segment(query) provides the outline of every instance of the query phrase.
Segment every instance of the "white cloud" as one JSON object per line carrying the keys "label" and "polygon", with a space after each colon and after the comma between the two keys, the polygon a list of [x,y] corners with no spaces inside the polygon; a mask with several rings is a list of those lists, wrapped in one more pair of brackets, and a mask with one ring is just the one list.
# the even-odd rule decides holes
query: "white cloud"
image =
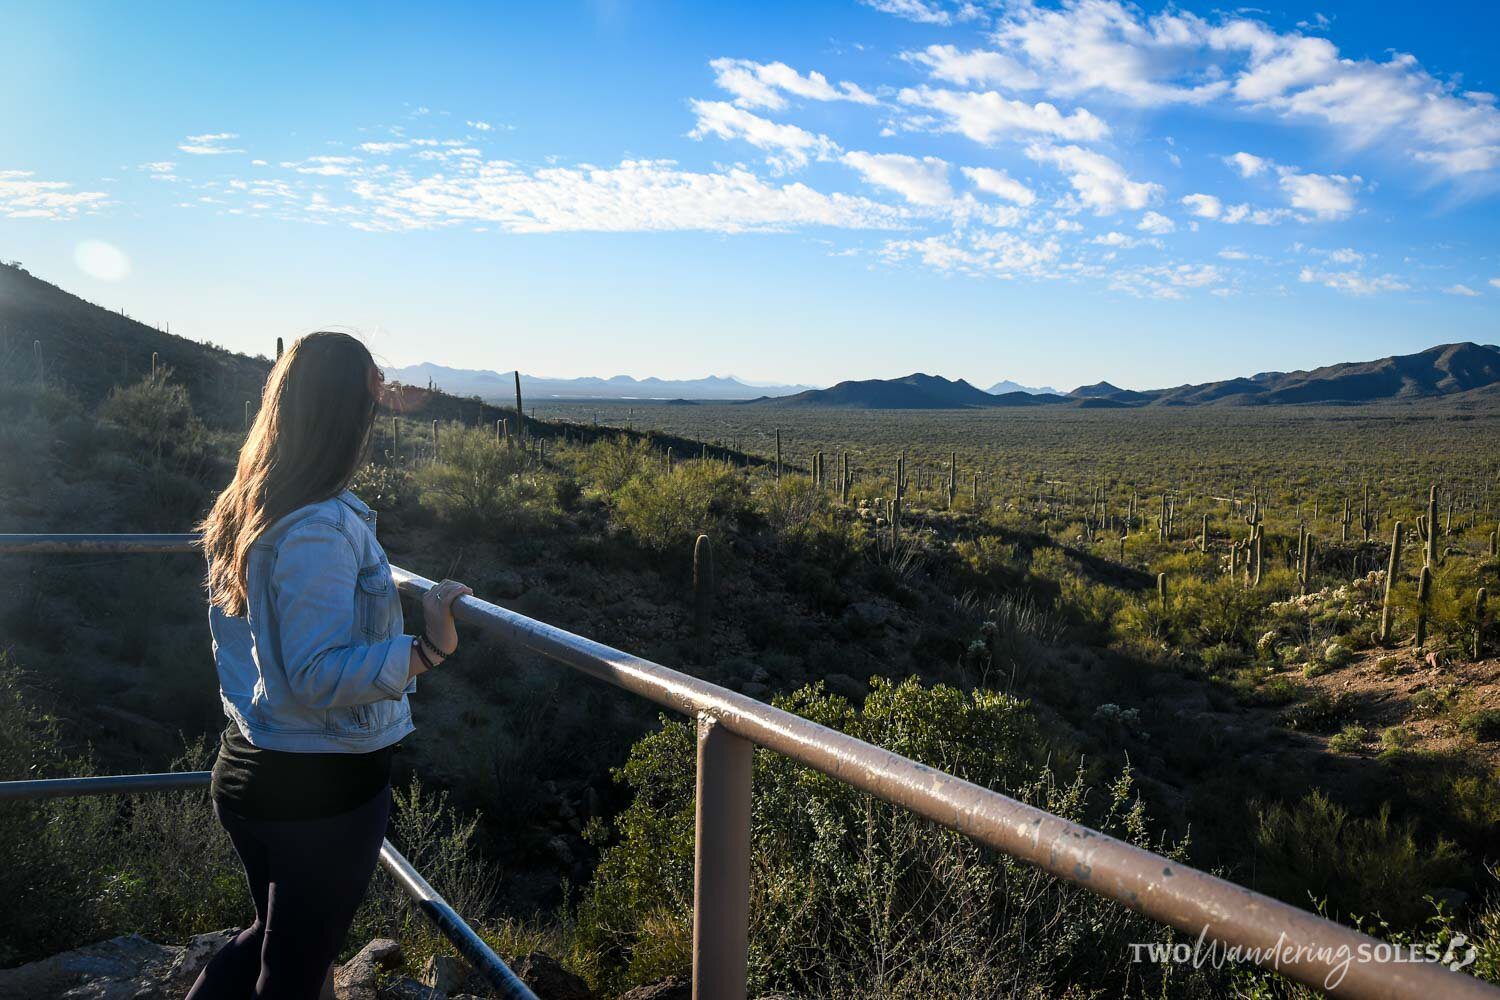
{"label": "white cloud", "polygon": [[[926,0],[858,0],[864,5],[881,12],[897,16],[914,22],[941,25],[949,25],[955,20],[954,16],[937,3]],[[965,7],[960,19],[967,19],[969,8]]]}
{"label": "white cloud", "polygon": [[1304,266],[1300,271],[1299,280],[1304,283],[1315,283],[1350,294],[1365,295],[1388,291],[1406,291],[1410,286],[1393,275],[1366,275],[1356,271],[1331,272]]}
{"label": "white cloud", "polygon": [[381,175],[358,178],[351,187],[364,213],[357,226],[375,229],[420,229],[463,223],[489,222],[506,231],[524,233],[579,231],[615,232],[636,231],[701,230],[721,232],[773,231],[815,226],[855,229],[893,228],[906,220],[902,210],[861,197],[820,192],[800,183],[773,185],[740,168],[714,174],[685,171],[670,160],[628,160],[609,168],[587,166],[526,170],[506,161],[462,162],[458,168],[420,178]]}
{"label": "white cloud", "polygon": [[1069,181],[1083,203],[1093,208],[1097,215],[1109,215],[1124,209],[1138,210],[1147,207],[1161,194],[1161,187],[1153,183],[1132,181],[1120,164],[1102,154],[1073,145],[1059,147],[1033,143],[1026,148],[1026,155],[1034,161],[1053,164],[1068,175]]}
{"label": "white cloud", "polygon": [[1003,170],[983,167],[961,167],[961,171],[975,187],[982,191],[1001,197],[1023,207],[1032,205],[1036,199],[1035,193],[1024,184],[1014,179]]}
{"label": "white cloud", "polygon": [[1221,200],[1217,197],[1201,193],[1195,193],[1183,197],[1180,201],[1192,214],[1201,218],[1212,219],[1218,219],[1222,213],[1223,208]]}
{"label": "white cloud", "polygon": [[[1381,141],[1448,176],[1500,170],[1500,108],[1489,94],[1465,90],[1428,72],[1414,56],[1397,51],[1383,61],[1344,56],[1330,40],[1294,30],[1281,32],[1252,17],[1249,7],[1210,19],[1172,9],[1151,15],[1121,0],[1063,0],[1056,8],[1030,2],[1008,5],[992,36],[993,50],[964,53],[930,53],[933,73],[980,74],[990,65],[1005,73],[1005,85],[1014,88],[1035,77],[1035,88],[1065,99],[1096,93],[1143,106],[1219,102],[1325,126],[1350,145],[1361,146]],[[1013,68],[990,57],[1005,57]]]}
{"label": "white cloud", "polygon": [[373,141],[360,144],[358,148],[362,151],[377,155],[383,155],[411,148],[412,143],[399,141]]}
{"label": "white cloud", "polygon": [[1147,211],[1138,224],[1136,229],[1156,235],[1164,235],[1175,231],[1175,223],[1169,218],[1155,211]]}
{"label": "white cloud", "polygon": [[1020,133],[1039,134],[1066,140],[1089,141],[1101,139],[1109,134],[1109,126],[1084,108],[1065,115],[1047,101],[1034,104],[1007,98],[993,91],[975,92],[923,87],[902,89],[897,97],[901,103],[940,112],[949,119],[943,130],[958,132],[979,143],[990,144],[1005,136]]}
{"label": "white cloud", "polygon": [[1312,212],[1319,220],[1335,220],[1346,218],[1356,208],[1353,192],[1362,184],[1360,176],[1324,175],[1312,173],[1301,173],[1289,168],[1281,168],[1280,184],[1293,207]]}
{"label": "white cloud", "polygon": [[107,193],[94,191],[74,191],[69,182],[37,180],[31,171],[0,170],[0,218],[60,220],[91,212],[105,206],[109,200]]}
{"label": "white cloud", "polygon": [[481,132],[487,132],[492,130],[494,126],[487,122],[480,120],[465,121],[467,126]]}
{"label": "white cloud", "polygon": [[352,167],[362,162],[358,157],[319,155],[297,162],[283,162],[281,166],[293,169],[298,173],[325,176],[348,176],[355,172]]}
{"label": "white cloud", "polygon": [[953,192],[948,180],[948,164],[939,158],[928,156],[920,159],[903,154],[886,153],[882,154],[855,151],[844,154],[842,161],[858,171],[867,182],[895,191],[914,204],[929,206],[943,205],[953,200]]}
{"label": "white cloud", "polygon": [[1217,266],[1181,263],[1174,265],[1154,265],[1123,268],[1112,275],[1109,286],[1112,290],[1125,292],[1134,296],[1176,300],[1184,298],[1183,290],[1207,288],[1222,281],[1222,274]]}
{"label": "white cloud", "polygon": [[891,263],[914,257],[935,270],[1009,278],[1019,275],[1048,277],[1047,267],[1057,260],[1061,247],[1055,238],[1035,244],[1011,233],[999,231],[974,233],[966,238],[957,233],[914,240],[888,241],[881,250],[882,258]]}
{"label": "white cloud", "polygon": [[1262,208],[1258,209],[1246,203],[1242,203],[1225,207],[1222,216],[1222,221],[1229,224],[1246,223],[1265,226],[1274,225],[1292,219],[1307,220],[1289,209],[1282,208],[1268,209]]}
{"label": "white cloud", "polygon": [[1135,248],[1140,241],[1116,230],[1097,236],[1089,242],[1094,244],[1124,249]]}
{"label": "white cloud", "polygon": [[1217,256],[1223,259],[1241,261],[1251,259],[1251,255],[1243,251],[1227,248],[1220,251]]}
{"label": "white cloud", "polygon": [[835,88],[820,72],[810,72],[805,76],[781,62],[762,64],[743,59],[717,58],[710,62],[718,86],[734,95],[734,104],[744,108],[784,109],[788,103],[782,93],[817,101],[848,101],[870,105],[879,103],[875,97],[853,83],[842,82]]}
{"label": "white cloud", "polygon": [[955,46],[935,44],[922,51],[904,53],[902,58],[927,67],[934,79],[966,87],[977,85],[996,85],[1012,89],[1036,89],[1042,82],[1037,74],[1009,55],[985,50],[960,51]]}
{"label": "white cloud", "polygon": [[1500,289],[1500,278],[1491,278],[1488,283],[1493,287]]}
{"label": "white cloud", "polygon": [[1242,177],[1248,178],[1258,175],[1272,165],[1270,160],[1243,151],[1224,158],[1225,162],[1236,169]]}
{"label": "white cloud", "polygon": [[1458,283],[1443,289],[1443,292],[1447,294],[1468,297],[1476,297],[1481,294],[1465,284]]}
{"label": "white cloud", "polygon": [[794,125],[773,122],[726,102],[693,100],[691,104],[698,121],[689,136],[698,140],[711,135],[727,140],[741,139],[770,154],[769,161],[779,170],[795,169],[806,165],[810,157],[823,161],[837,155],[840,147],[827,137],[813,133]]}
{"label": "white cloud", "polygon": [[1352,264],[1362,264],[1365,258],[1364,254],[1360,253],[1352,248],[1341,248],[1328,252],[1329,259],[1337,263]]}
{"label": "white cloud", "polygon": [[216,155],[244,153],[244,149],[228,147],[227,143],[238,138],[237,134],[224,132],[188,136],[176,147],[182,152],[194,155]]}

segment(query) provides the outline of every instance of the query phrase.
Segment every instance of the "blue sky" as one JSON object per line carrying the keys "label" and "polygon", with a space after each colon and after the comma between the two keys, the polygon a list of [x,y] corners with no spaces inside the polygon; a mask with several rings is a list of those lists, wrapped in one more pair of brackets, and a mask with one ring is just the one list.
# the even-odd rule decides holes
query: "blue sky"
{"label": "blue sky", "polygon": [[1067,387],[1100,379],[1147,388],[1411,351],[1444,341],[1500,341],[1500,132],[1496,5],[1355,3],[1236,9],[1108,2],[969,4],[928,0],[720,5],[627,2],[507,4],[205,6],[0,3],[0,255],[91,299],[186,335],[253,352],[322,325],[357,329],[385,359],[563,375],[696,376],[709,373],[816,383],[926,371],[987,385],[1001,378]]}

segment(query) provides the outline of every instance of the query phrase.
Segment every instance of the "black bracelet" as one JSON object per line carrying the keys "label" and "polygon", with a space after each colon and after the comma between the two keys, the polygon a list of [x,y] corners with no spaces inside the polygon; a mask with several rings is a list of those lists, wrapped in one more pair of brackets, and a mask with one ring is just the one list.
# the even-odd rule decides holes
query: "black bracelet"
{"label": "black bracelet", "polygon": [[420,637],[421,641],[425,643],[434,653],[443,658],[451,656],[453,652],[445,652],[432,640],[427,635],[424,630]]}
{"label": "black bracelet", "polygon": [[422,639],[419,637],[414,639],[414,647],[420,659],[428,670],[433,670],[437,667],[428,656],[423,646]]}

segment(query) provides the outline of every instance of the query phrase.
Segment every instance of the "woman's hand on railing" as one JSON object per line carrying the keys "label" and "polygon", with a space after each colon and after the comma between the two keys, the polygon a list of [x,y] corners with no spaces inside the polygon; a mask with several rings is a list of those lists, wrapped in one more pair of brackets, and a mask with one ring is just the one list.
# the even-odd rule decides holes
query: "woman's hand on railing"
{"label": "woman's hand on railing", "polygon": [[457,648],[458,638],[451,605],[460,597],[473,595],[473,591],[468,586],[450,579],[445,579],[427,591],[422,600],[424,620],[424,634],[429,643],[444,657],[451,655]]}

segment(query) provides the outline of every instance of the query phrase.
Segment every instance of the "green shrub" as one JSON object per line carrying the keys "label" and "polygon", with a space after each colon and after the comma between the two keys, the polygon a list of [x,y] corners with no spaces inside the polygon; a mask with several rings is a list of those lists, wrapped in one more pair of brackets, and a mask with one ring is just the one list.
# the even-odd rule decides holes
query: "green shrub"
{"label": "green shrub", "polygon": [[1314,733],[1332,733],[1352,718],[1355,705],[1353,697],[1344,693],[1334,695],[1322,690],[1315,692],[1307,701],[1293,707],[1282,715],[1282,724],[1290,729]]}
{"label": "green shrub", "polygon": [[[1078,889],[769,752],[755,751],[750,964],[752,993],[877,997],[1051,995],[1074,982],[1102,989],[1125,978],[1208,975],[1189,970],[1127,966],[1127,941],[1167,940],[1172,932]],[[684,723],[665,721],[662,729],[638,742],[620,776],[635,798],[616,822],[619,840],[605,851],[598,873],[576,915],[580,951],[598,957],[591,975],[600,988],[615,989],[686,970],[690,959],[694,805],[694,735]],[[1042,761],[1046,750],[1027,704],[1004,695],[876,679],[861,710],[815,686],[777,700],[780,707],[990,787],[1001,788],[1064,817],[1088,821],[1140,845],[1150,844],[1145,815],[1127,771],[1094,807],[1082,773],[1058,783]]]}
{"label": "green shrub", "polygon": [[1373,817],[1356,817],[1317,790],[1292,804],[1280,803],[1259,809],[1256,832],[1256,886],[1291,902],[1304,905],[1310,900],[1326,900],[1335,916],[1380,915],[1397,924],[1411,924],[1425,916],[1424,895],[1436,886],[1450,885],[1466,874],[1462,855],[1452,842],[1440,836],[1429,841],[1419,838],[1415,819],[1393,820],[1389,804],[1383,805]]}
{"label": "green shrub", "polygon": [[439,458],[420,467],[415,476],[422,502],[442,518],[463,529],[491,533],[514,530],[540,516],[552,514],[548,500],[553,495],[523,449],[508,447],[497,441],[491,432],[451,425],[441,431]]}
{"label": "green shrub", "polygon": [[1480,742],[1500,742],[1500,708],[1475,709],[1461,716],[1459,720],[1460,730]]}
{"label": "green shrub", "polygon": [[658,552],[690,545],[699,533],[716,536],[743,514],[746,504],[746,489],[743,477],[719,463],[695,461],[677,464],[671,473],[642,473],[626,483],[617,496],[615,515],[617,522],[642,545]]}
{"label": "green shrub", "polygon": [[118,427],[148,455],[156,458],[192,456],[201,451],[205,441],[205,429],[195,415],[186,386],[171,381],[171,369],[163,366],[130,386],[113,388],[98,412],[103,420]]}
{"label": "green shrub", "polygon": [[1332,736],[1329,741],[1329,748],[1335,752],[1342,753],[1356,753],[1362,750],[1370,737],[1370,731],[1361,725],[1348,725]]}

